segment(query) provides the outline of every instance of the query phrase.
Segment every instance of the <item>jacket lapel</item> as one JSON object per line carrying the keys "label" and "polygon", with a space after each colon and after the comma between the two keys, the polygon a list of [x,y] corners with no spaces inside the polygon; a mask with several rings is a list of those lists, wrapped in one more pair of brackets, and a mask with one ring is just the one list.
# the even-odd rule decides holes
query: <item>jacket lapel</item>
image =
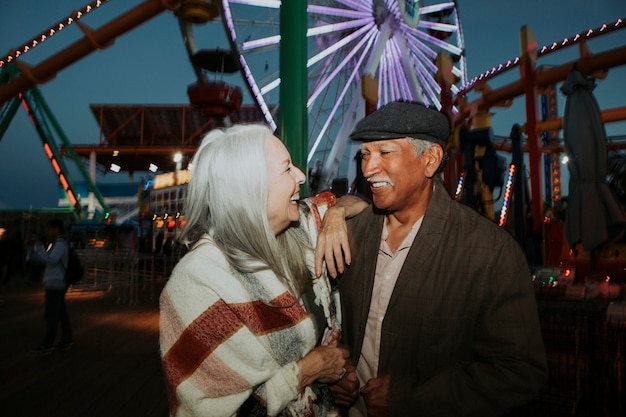
{"label": "jacket lapel", "polygon": [[432,257],[436,249],[440,244],[442,239],[445,219],[447,218],[450,208],[446,201],[449,197],[442,184],[436,183],[435,189],[430,203],[425,214],[424,219],[411,247],[402,268],[400,272],[389,303],[388,309],[392,307],[401,293],[411,286],[419,292],[419,288],[422,283],[420,279],[416,276],[415,272],[422,268],[425,262]]}
{"label": "jacket lapel", "polygon": [[358,350],[360,352],[360,344],[364,334],[371,301],[379,247],[383,224],[384,216],[377,215],[372,211],[363,233],[358,236],[358,248],[359,254],[354,253],[353,258],[363,260],[354,264],[355,271],[353,277],[361,282],[359,285],[355,285],[351,289],[354,293],[354,300],[359,300],[359,317],[357,337],[356,341],[359,343]]}

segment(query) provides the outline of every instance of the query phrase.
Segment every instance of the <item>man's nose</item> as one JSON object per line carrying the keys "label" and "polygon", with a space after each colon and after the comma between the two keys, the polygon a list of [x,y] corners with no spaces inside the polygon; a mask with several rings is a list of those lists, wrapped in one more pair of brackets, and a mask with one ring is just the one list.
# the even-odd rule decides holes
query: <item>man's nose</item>
{"label": "man's nose", "polygon": [[362,162],[362,169],[363,173],[366,178],[370,177],[375,174],[378,173],[379,168],[378,159],[376,156],[372,155],[371,154],[367,160],[363,159]]}

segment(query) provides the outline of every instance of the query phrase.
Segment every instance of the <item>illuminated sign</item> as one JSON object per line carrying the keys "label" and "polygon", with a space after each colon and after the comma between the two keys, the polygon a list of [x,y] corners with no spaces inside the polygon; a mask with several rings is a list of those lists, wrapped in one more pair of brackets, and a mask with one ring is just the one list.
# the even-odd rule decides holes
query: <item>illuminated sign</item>
{"label": "illuminated sign", "polygon": [[177,175],[175,172],[171,172],[160,174],[155,176],[153,182],[153,189],[160,189],[176,185],[180,185],[189,183],[191,176],[191,170],[180,170]]}

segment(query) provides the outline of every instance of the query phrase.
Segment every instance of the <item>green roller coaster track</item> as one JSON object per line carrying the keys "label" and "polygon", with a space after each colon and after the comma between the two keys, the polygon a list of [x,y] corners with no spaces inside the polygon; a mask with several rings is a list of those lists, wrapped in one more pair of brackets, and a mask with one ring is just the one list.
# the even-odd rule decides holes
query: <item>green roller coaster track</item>
{"label": "green roller coaster track", "polygon": [[[74,150],[71,143],[53,114],[37,87],[32,87],[7,102],[0,108],[0,141],[10,124],[20,105],[22,104],[42,141],[44,150],[61,185],[67,196],[69,201],[73,208],[77,220],[84,220],[88,214],[82,207],[80,195],[77,193],[63,156],[65,156],[73,161],[83,179],[88,186],[88,190],[93,193],[101,207],[103,219],[108,219],[110,215],[110,209],[85,167],[81,159]],[[0,86],[19,76],[19,70],[11,63],[0,69]],[[64,146],[65,153],[61,153],[61,146]]]}

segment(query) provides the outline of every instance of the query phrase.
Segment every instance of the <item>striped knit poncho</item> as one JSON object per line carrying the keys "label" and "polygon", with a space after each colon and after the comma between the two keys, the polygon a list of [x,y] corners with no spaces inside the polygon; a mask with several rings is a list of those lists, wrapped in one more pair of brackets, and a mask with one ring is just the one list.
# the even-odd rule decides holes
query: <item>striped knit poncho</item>
{"label": "striped knit poncho", "polygon": [[[172,416],[242,416],[241,406],[251,397],[265,408],[263,415],[276,416],[322,416],[326,414],[325,406],[320,404],[312,387],[298,391],[298,361],[315,347],[317,340],[313,321],[300,302],[295,299],[281,281],[270,270],[251,274],[242,274],[235,272],[209,236],[204,236],[192,250],[182,258],[173,271],[160,297],[160,348]],[[323,344],[339,338],[339,324],[334,313],[340,310],[326,277],[313,280],[316,305],[323,307],[326,320],[326,327]],[[313,248],[323,214],[334,199],[327,194],[305,200],[310,210],[301,210],[300,226],[309,234]],[[313,254],[309,250],[306,259],[313,269]]]}

